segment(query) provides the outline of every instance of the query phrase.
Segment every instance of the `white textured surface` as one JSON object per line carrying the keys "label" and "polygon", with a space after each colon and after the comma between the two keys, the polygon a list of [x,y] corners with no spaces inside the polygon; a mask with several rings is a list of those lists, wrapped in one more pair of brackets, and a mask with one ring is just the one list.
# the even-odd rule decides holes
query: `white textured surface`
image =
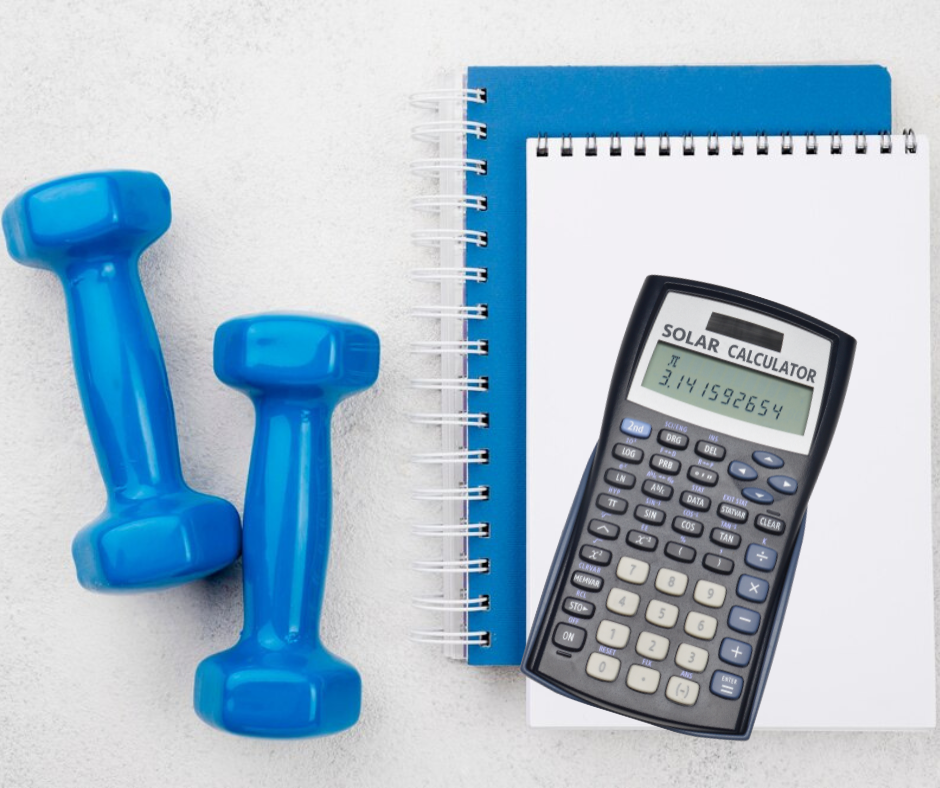
{"label": "white textured surface", "polygon": [[75,529],[95,515],[104,500],[72,378],[62,297],[53,276],[0,263],[0,480],[0,786],[198,786],[577,785],[602,781],[628,785],[928,785],[940,774],[940,734],[758,734],[746,745],[698,741],[662,733],[528,731],[524,724],[524,682],[514,669],[479,671],[448,663],[404,639],[407,628],[424,622],[406,600],[427,587],[406,568],[411,557],[434,549],[408,536],[406,523],[424,516],[406,490],[421,481],[406,459],[422,437],[402,419],[406,410],[429,408],[404,387],[408,376],[424,373],[406,354],[407,344],[429,330],[406,317],[409,304],[420,299],[405,272],[420,258],[406,242],[414,220],[402,201],[418,187],[405,167],[418,148],[408,142],[407,93],[431,82],[440,67],[467,64],[880,61],[893,72],[897,126],[910,123],[936,137],[940,111],[940,6],[933,2],[697,3],[443,2],[55,2],[4,0],[0,14],[0,199],[39,179],[85,169],[120,166],[154,169],[173,192],[175,220],[169,233],[144,260],[144,279],[170,368],[187,474],[193,484],[241,503],[252,427],[248,401],[217,383],[210,369],[214,326],[231,315],[279,307],[343,314],[372,324],[384,339],[384,369],[377,388],[345,405],[337,415],[334,550],[323,624],[328,644],[359,667],[366,687],[360,725],[331,739],[284,743],[237,739],[206,728],[190,710],[192,671],[200,658],[233,643],[241,623],[239,573],[159,594],[118,598],[84,593],[74,581],[68,544]]}

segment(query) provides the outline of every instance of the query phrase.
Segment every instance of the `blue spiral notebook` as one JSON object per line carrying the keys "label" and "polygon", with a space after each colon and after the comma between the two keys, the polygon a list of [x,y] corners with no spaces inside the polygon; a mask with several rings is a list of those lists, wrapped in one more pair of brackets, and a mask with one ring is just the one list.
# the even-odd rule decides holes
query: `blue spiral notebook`
{"label": "blue spiral notebook", "polygon": [[[526,493],[538,495],[538,480],[526,477],[526,400],[539,392],[526,392],[525,139],[539,135],[681,135],[831,132],[875,133],[892,128],[890,74],[878,65],[840,66],[602,67],[472,67],[437,89],[414,95],[413,104],[432,113],[414,128],[414,138],[437,147],[433,155],[413,162],[415,173],[431,176],[436,189],[413,199],[413,206],[428,215],[427,226],[414,232],[414,241],[438,249],[438,266],[415,271],[417,279],[440,283],[440,302],[417,309],[418,316],[440,322],[440,341],[418,343],[416,351],[441,355],[441,377],[417,381],[418,386],[441,391],[441,412],[418,415],[417,421],[441,429],[441,450],[416,456],[417,461],[441,465],[441,488],[418,491],[440,519],[416,532],[442,541],[442,559],[417,562],[416,568],[442,577],[439,593],[416,600],[417,606],[440,613],[444,626],[415,632],[414,639],[442,645],[445,655],[477,665],[516,665],[521,659],[525,641]],[[543,274],[569,278],[571,288],[578,288],[576,260],[570,268]],[[528,424],[528,430],[552,430],[552,424]],[[565,321],[565,303],[557,304],[558,321]],[[565,375],[565,358],[558,358],[558,375]]]}

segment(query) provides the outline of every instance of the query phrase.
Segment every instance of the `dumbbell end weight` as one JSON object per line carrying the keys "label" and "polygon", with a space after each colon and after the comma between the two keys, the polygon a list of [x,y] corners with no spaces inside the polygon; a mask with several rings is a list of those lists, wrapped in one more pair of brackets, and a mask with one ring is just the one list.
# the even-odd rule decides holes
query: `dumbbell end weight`
{"label": "dumbbell end weight", "polygon": [[340,732],[354,725],[359,718],[362,692],[360,675],[354,667],[321,647],[312,651],[287,648],[281,651],[269,650],[250,640],[244,640],[232,648],[203,660],[195,673],[194,706],[199,717],[209,724],[230,733],[267,738],[294,738],[324,736]]}
{"label": "dumbbell end weight", "polygon": [[139,255],[168,229],[171,221],[170,192],[155,173],[123,170],[77,174],[41,183],[17,195],[3,211],[2,226],[10,256],[24,265],[53,271],[62,281],[66,296],[76,377],[92,440],[108,494],[105,513],[78,533],[72,545],[79,582],[87,588],[100,591],[138,591],[175,585],[216,572],[234,561],[241,545],[238,512],[226,501],[190,490],[182,476],[174,415],[162,352],[137,271]]}
{"label": "dumbbell end weight", "polygon": [[86,589],[102,592],[125,592],[144,591],[173,586],[195,580],[225,568],[237,557],[240,549],[240,523],[237,510],[225,500],[185,488],[177,492],[107,509],[101,516],[78,532],[73,541],[72,552],[79,582]]}

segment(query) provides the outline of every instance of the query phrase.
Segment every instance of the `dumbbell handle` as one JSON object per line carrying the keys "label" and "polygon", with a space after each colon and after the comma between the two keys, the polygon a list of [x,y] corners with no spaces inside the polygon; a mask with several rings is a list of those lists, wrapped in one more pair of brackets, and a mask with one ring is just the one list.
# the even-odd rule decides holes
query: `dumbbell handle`
{"label": "dumbbell handle", "polygon": [[332,496],[331,483],[330,420],[333,406],[324,401],[302,401],[268,392],[255,398],[256,426],[243,514],[244,634],[250,633],[263,645],[299,644],[316,645],[319,641],[319,622],[330,543]]}
{"label": "dumbbell handle", "polygon": [[184,485],[180,464],[176,428],[165,366],[153,320],[140,283],[136,259],[114,256],[109,259],[77,260],[61,274],[68,305],[72,350],[77,382],[101,473],[112,501],[129,501],[173,491]]}

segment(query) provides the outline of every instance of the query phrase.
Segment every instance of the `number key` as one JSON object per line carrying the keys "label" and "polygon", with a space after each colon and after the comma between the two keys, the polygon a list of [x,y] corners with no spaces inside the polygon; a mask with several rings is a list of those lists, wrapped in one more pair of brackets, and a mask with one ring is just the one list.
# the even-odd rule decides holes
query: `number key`
{"label": "number key", "polygon": [[589,658],[586,667],[587,674],[593,678],[603,681],[610,682],[615,681],[619,672],[621,663],[619,659],[598,653],[592,653]]}
{"label": "number key", "polygon": [[688,614],[685,622],[684,631],[691,636],[704,640],[710,640],[714,638],[717,628],[718,621],[714,617],[693,611]]}
{"label": "number key", "polygon": [[662,636],[649,632],[642,632],[637,641],[636,650],[639,655],[658,661],[665,659],[668,654],[670,643],[668,639]]}
{"label": "number key", "polygon": [[670,628],[674,627],[678,618],[679,609],[674,605],[658,600],[652,600],[647,607],[646,616],[647,621],[663,628]]}
{"label": "number key", "polygon": [[694,600],[701,605],[713,608],[720,608],[725,600],[726,594],[726,589],[724,586],[704,580],[699,580],[696,585],[693,596]]}
{"label": "number key", "polygon": [[622,557],[617,565],[616,575],[620,579],[633,584],[644,584],[648,577],[650,568],[649,563],[630,557]]}
{"label": "number key", "polygon": [[681,668],[693,672],[699,673],[704,671],[707,665],[709,656],[708,651],[688,644],[683,643],[679,647],[675,659],[675,664]]}
{"label": "number key", "polygon": [[627,626],[608,620],[602,620],[598,626],[596,634],[596,640],[603,645],[616,649],[620,649],[626,646],[629,638],[630,630]]}
{"label": "number key", "polygon": [[656,589],[666,594],[674,596],[682,596],[687,588],[688,576],[682,573],[665,568],[661,568],[658,573],[655,584]]}
{"label": "number key", "polygon": [[623,616],[633,616],[637,611],[640,601],[640,597],[633,592],[617,588],[612,588],[609,593],[606,604],[608,610]]}

